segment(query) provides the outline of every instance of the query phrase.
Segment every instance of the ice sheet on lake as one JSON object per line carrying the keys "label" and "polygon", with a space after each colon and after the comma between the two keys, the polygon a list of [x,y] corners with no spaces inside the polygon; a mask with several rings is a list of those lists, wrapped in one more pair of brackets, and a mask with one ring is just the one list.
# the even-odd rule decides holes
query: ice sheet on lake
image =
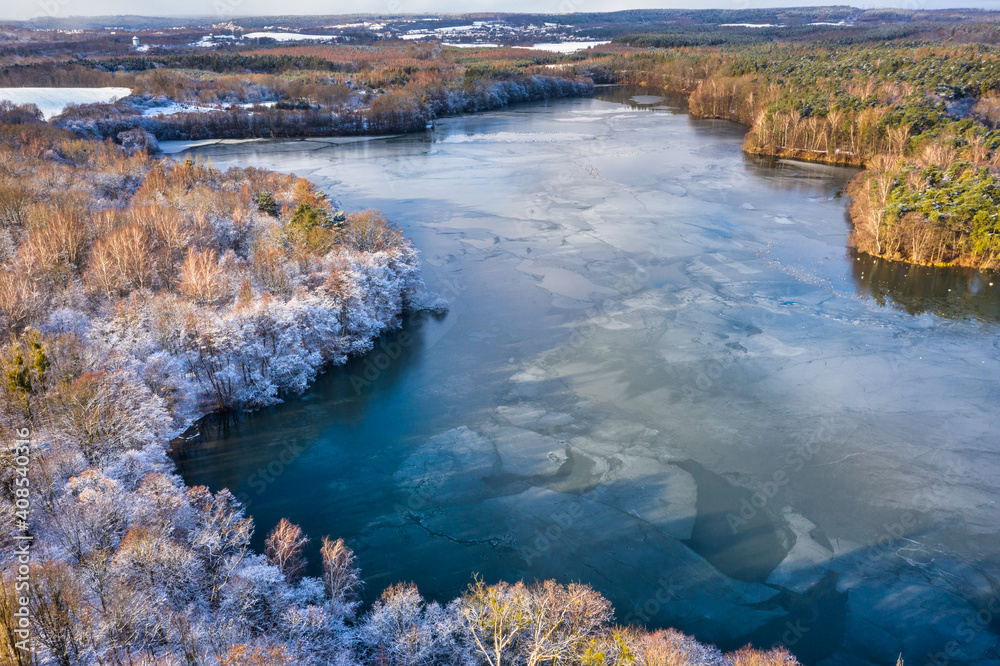
{"label": "ice sheet on lake", "polygon": [[811,533],[817,528],[812,522],[788,508],[783,513],[784,520],[795,536],[795,543],[784,560],[773,570],[766,583],[789,589],[799,594],[804,594],[824,577],[829,563],[834,554],[832,550],[814,540]]}
{"label": "ice sheet on lake", "polygon": [[567,414],[556,412],[549,412],[534,405],[526,404],[501,406],[497,410],[502,419],[514,426],[536,429],[547,429],[561,427],[569,425],[573,422],[573,418]]}
{"label": "ice sheet on lake", "polygon": [[584,496],[589,499],[634,517],[675,539],[685,540],[691,537],[697,513],[697,488],[693,477],[687,472],[673,465],[662,465],[658,460],[634,456],[618,455],[613,457],[614,466],[601,477],[599,486]]}
{"label": "ice sheet on lake", "polygon": [[444,137],[439,142],[444,143],[545,143],[589,140],[593,140],[595,136],[582,134],[563,132],[496,132],[494,133],[455,134]]}

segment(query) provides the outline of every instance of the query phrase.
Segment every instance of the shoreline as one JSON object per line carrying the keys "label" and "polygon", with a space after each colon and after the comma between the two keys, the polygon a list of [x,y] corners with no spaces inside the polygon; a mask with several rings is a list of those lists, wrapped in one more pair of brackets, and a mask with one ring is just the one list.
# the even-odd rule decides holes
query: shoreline
{"label": "shoreline", "polygon": [[328,108],[277,109],[273,107],[255,111],[247,109],[219,110],[152,116],[143,115],[135,104],[108,108],[98,115],[83,107],[82,111],[70,110],[48,121],[54,126],[72,131],[80,135],[105,139],[118,137],[121,132],[142,129],[160,141],[207,141],[287,138],[291,139],[314,138],[325,139],[382,136],[425,131],[438,119],[506,108],[519,104],[566,98],[593,96],[594,84],[590,78],[573,78],[535,74],[509,79],[482,79],[474,89],[446,88],[429,90],[419,99],[412,99],[406,108],[386,109],[375,104],[384,97],[377,97],[370,106],[336,112]]}
{"label": "shoreline", "polygon": [[257,137],[238,139],[217,138],[197,140],[167,140],[159,143],[159,153],[166,156],[174,155],[192,149],[207,146],[218,146],[237,145],[274,140],[311,142],[338,145],[400,137],[403,134],[386,134],[382,135],[339,136],[325,137]]}

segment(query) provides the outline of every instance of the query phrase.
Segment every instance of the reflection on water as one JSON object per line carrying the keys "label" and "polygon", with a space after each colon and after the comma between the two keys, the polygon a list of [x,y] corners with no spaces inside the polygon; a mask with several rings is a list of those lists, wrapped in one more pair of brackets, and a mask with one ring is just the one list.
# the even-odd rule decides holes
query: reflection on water
{"label": "reflection on water", "polygon": [[[806,199],[813,202],[823,201],[844,200],[844,191],[849,180],[861,170],[849,167],[842,167],[767,157],[754,156],[743,153],[742,158],[745,170],[757,180],[767,183],[768,187],[787,192],[798,192]],[[832,182],[836,182],[841,186],[832,191],[816,187]]]}
{"label": "reflection on water", "polygon": [[979,271],[967,268],[918,266],[886,260],[850,250],[851,274],[860,293],[871,298],[880,305],[888,305],[912,315],[927,313],[950,319],[974,318],[986,321],[1000,321],[1000,273]]}
{"label": "reflection on water", "polygon": [[676,114],[687,113],[689,108],[687,95],[676,93],[667,93],[648,88],[610,85],[596,86],[595,93],[595,98],[602,101],[617,103],[634,109],[664,112]]}

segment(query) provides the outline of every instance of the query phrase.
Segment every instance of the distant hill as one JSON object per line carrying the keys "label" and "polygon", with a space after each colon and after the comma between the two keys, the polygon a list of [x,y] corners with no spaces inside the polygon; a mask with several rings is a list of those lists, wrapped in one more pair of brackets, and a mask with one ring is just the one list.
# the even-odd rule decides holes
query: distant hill
{"label": "distant hill", "polygon": [[862,9],[844,5],[814,7],[762,8],[738,9],[642,9],[607,12],[584,12],[568,14],[540,14],[485,12],[460,14],[438,13],[405,14],[393,13],[306,15],[220,16],[179,16],[165,17],[129,15],[56,17],[41,16],[25,21],[8,22],[14,26],[39,29],[74,29],[97,30],[108,28],[132,30],[157,30],[177,28],[210,27],[225,22],[247,28],[277,27],[299,29],[371,19],[392,23],[405,21],[409,24],[416,18],[429,23],[500,19],[513,23],[554,23],[566,26],[591,27],[595,26],[644,27],[675,24],[680,25],[763,24],[793,25],[820,22],[868,23],[873,22],[921,22],[1000,21],[1000,12],[974,9],[913,10],[903,9]]}

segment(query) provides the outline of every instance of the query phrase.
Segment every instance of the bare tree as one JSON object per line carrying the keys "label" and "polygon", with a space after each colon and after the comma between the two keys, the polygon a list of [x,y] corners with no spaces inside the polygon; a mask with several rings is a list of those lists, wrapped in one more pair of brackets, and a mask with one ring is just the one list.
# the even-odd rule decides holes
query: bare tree
{"label": "bare tree", "polygon": [[321,554],[323,565],[323,579],[332,602],[336,605],[342,605],[352,612],[358,602],[358,593],[362,585],[360,570],[356,565],[356,559],[352,550],[348,547],[342,538],[332,542],[327,536],[322,539]]}
{"label": "bare tree", "polygon": [[221,666],[291,666],[297,662],[288,652],[283,645],[253,645],[242,643],[230,646],[228,651],[220,660]]}
{"label": "bare tree", "polygon": [[123,295],[135,289],[140,289],[150,286],[154,271],[153,249],[148,234],[140,224],[133,223],[117,228],[106,237],[95,242],[92,249],[89,261],[89,280],[92,285],[105,293],[109,298]]}
{"label": "bare tree", "polygon": [[112,455],[118,455],[131,448],[138,448],[154,441],[165,433],[168,417],[160,402],[131,370],[108,372],[90,372],[71,382],[61,383],[53,393],[50,404],[50,419],[64,440],[76,443],[91,465],[104,464]]}
{"label": "bare tree", "polygon": [[982,136],[976,135],[970,139],[967,151],[967,157],[975,166],[981,166],[985,164],[989,158],[990,152],[989,147],[985,144],[985,140]]}
{"label": "bare tree", "polygon": [[0,269],[0,316],[4,319],[7,326],[14,331],[22,330],[40,311],[45,301],[45,296],[39,288],[21,267],[15,267],[10,269]]}
{"label": "bare tree", "polygon": [[32,228],[30,233],[19,249],[18,255],[24,268],[31,276],[53,282],[64,281],[74,274],[82,260],[88,239],[88,232],[81,211],[73,206],[32,207],[29,216],[29,223]]}
{"label": "bare tree", "polygon": [[578,663],[586,645],[613,616],[611,604],[588,586],[579,584],[561,585],[549,580],[529,588],[523,598],[525,603],[522,613],[529,623],[521,644],[521,652],[527,666],[537,666],[548,663]]}
{"label": "bare tree", "polygon": [[299,526],[293,524],[283,517],[265,541],[265,554],[269,563],[279,567],[289,583],[294,583],[301,575],[306,567],[306,561],[302,554],[303,548],[309,541]]}
{"label": "bare tree", "polygon": [[645,666],[676,666],[694,664],[727,664],[719,650],[713,646],[705,645],[688,636],[671,629],[649,632],[631,627],[620,631],[614,635],[620,652],[627,651],[633,660],[623,663],[633,663]]}
{"label": "bare tree", "polygon": [[49,519],[52,540],[63,549],[71,563],[90,567],[96,564],[96,558],[112,553],[116,550],[127,530],[129,517],[125,494],[117,482],[92,469],[88,469],[65,485],[68,491],[54,504]]}
{"label": "bare tree", "polygon": [[943,141],[933,141],[926,145],[921,155],[921,159],[925,165],[935,165],[943,169],[947,169],[951,165],[958,159],[958,154],[956,149],[951,145]]}
{"label": "bare tree", "polygon": [[30,190],[21,185],[11,182],[0,185],[0,225],[17,227],[23,225],[27,214],[28,207],[32,199]]}
{"label": "bare tree", "polygon": [[194,237],[191,227],[180,213],[161,204],[132,207],[128,212],[130,220],[142,226],[152,237],[159,244],[169,249],[175,256],[192,242]]}
{"label": "bare tree", "polygon": [[523,611],[527,592],[522,582],[514,585],[503,582],[488,587],[482,580],[477,579],[463,597],[462,613],[465,624],[479,651],[486,660],[489,666],[500,666],[511,662],[519,637],[530,625],[529,619]]}
{"label": "bare tree", "polygon": [[191,535],[191,545],[203,560],[206,572],[207,597],[212,605],[217,604],[223,587],[229,579],[232,573],[246,555],[253,528],[252,520],[244,516],[243,509],[229,491],[224,489],[213,495],[203,486],[189,488],[187,495],[197,512],[196,524]]}
{"label": "bare tree", "polygon": [[399,232],[393,228],[382,213],[372,210],[366,210],[348,215],[345,225],[345,237],[353,248],[362,252],[375,252],[387,249],[395,245],[399,237]]}
{"label": "bare tree", "polygon": [[59,666],[73,666],[81,662],[84,657],[84,642],[85,602],[83,594],[69,567],[61,562],[47,562],[35,565],[32,583],[29,587],[29,606],[38,642],[44,646]]}
{"label": "bare tree", "polygon": [[185,259],[181,267],[179,278],[180,290],[186,295],[201,304],[211,303],[217,300],[222,286],[223,271],[219,263],[214,249],[200,250],[193,248],[189,248]]}
{"label": "bare tree", "polygon": [[290,281],[286,266],[287,259],[283,252],[272,242],[261,240],[256,244],[251,257],[251,266],[255,276],[265,290],[277,295],[287,294],[290,290]]}
{"label": "bare tree", "polygon": [[892,127],[887,130],[888,140],[890,147],[891,153],[898,156],[904,156],[911,136],[911,125],[904,124],[897,127]]}
{"label": "bare tree", "polygon": [[765,653],[747,646],[727,655],[728,662],[735,666],[798,666],[799,662],[783,647],[775,647]]}
{"label": "bare tree", "polygon": [[413,583],[393,585],[385,590],[357,630],[358,644],[365,656],[387,666],[421,666],[434,663],[433,636],[423,620],[424,602]]}

